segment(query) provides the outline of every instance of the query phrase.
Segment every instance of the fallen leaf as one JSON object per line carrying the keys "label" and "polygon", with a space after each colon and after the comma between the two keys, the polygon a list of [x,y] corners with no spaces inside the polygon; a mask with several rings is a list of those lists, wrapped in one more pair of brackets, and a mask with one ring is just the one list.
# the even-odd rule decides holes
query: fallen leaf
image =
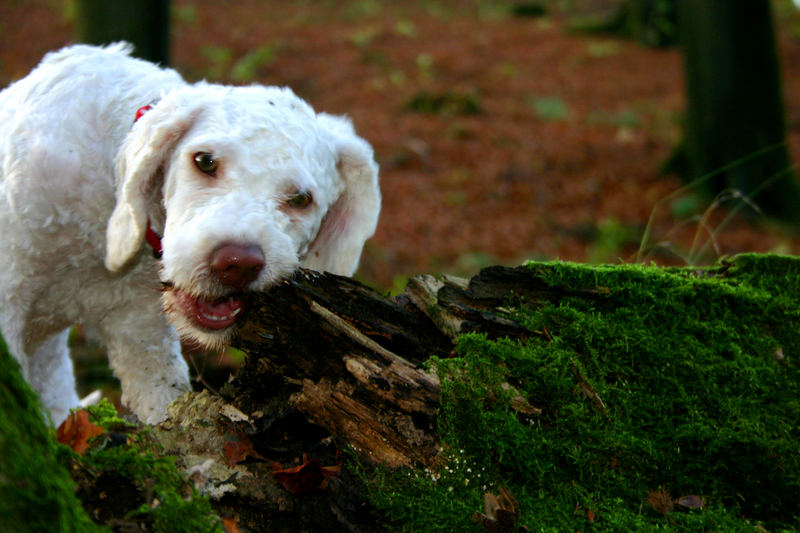
{"label": "fallen leaf", "polygon": [[700,496],[696,495],[689,495],[680,497],[675,500],[675,504],[680,508],[687,510],[699,510],[704,508],[705,506],[704,502]]}
{"label": "fallen leaf", "polygon": [[514,531],[518,520],[518,504],[514,498],[501,486],[499,488],[499,495],[495,495],[488,491],[484,493],[484,513],[476,512],[472,518],[473,522],[480,524],[485,529],[493,533],[498,532]]}
{"label": "fallen leaf", "polygon": [[79,410],[70,414],[59,427],[57,431],[57,441],[72,448],[77,454],[83,454],[89,447],[88,440],[93,437],[104,434],[105,430],[101,427],[90,422],[88,412],[84,410]]}
{"label": "fallen leaf", "polygon": [[327,479],[339,475],[341,471],[341,465],[323,467],[318,460],[313,458],[307,461],[304,456],[304,462],[296,467],[284,468],[278,463],[273,463],[273,474],[278,482],[289,492],[295,495],[300,495],[318,489],[323,489],[327,487]]}
{"label": "fallen leaf", "polygon": [[231,467],[245,460],[248,456],[254,458],[267,460],[254,449],[252,442],[245,433],[232,431],[228,431],[225,436],[225,441],[223,444],[223,450],[229,465]]}
{"label": "fallen leaf", "polygon": [[238,525],[238,520],[234,517],[223,517],[222,520],[224,528],[227,533],[242,533]]}
{"label": "fallen leaf", "polygon": [[705,503],[701,497],[697,495],[688,495],[677,498],[673,498],[669,492],[663,488],[656,490],[650,490],[648,494],[647,501],[648,505],[660,514],[666,515],[676,509],[680,511],[701,510],[705,507]]}

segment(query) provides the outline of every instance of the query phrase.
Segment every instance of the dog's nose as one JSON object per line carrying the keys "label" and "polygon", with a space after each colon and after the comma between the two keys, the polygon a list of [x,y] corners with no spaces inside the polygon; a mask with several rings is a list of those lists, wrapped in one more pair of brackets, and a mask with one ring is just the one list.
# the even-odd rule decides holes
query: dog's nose
{"label": "dog's nose", "polygon": [[265,259],[262,249],[255,245],[224,244],[216,249],[212,254],[210,260],[210,270],[223,286],[240,289],[244,288],[256,279],[265,265]]}

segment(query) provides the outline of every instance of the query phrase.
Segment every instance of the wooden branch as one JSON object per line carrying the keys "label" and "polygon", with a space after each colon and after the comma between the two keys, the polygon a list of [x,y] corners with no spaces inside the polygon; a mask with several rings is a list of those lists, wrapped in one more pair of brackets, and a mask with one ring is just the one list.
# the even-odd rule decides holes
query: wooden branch
{"label": "wooden branch", "polygon": [[[241,391],[263,390],[258,382],[269,382],[289,406],[297,409],[311,421],[326,428],[340,443],[350,445],[370,460],[392,466],[428,465],[440,450],[435,430],[435,417],[439,404],[439,383],[437,378],[420,367],[420,363],[432,355],[446,356],[452,351],[452,341],[435,327],[428,317],[405,298],[388,299],[348,278],[302,270],[293,278],[265,293],[254,295],[248,306],[248,320],[239,333],[236,344],[250,354],[232,386]],[[248,405],[265,405],[266,410],[281,402],[273,396],[256,398],[251,394],[232,394]]]}

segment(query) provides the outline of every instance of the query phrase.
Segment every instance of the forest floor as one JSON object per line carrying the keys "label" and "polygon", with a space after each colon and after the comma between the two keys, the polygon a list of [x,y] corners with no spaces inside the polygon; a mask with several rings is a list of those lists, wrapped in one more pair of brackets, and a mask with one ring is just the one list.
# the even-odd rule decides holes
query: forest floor
{"label": "forest floor", "polygon": [[[537,18],[508,16],[510,1],[418,1],[414,2],[346,1],[292,2],[173,0],[171,64],[188,78],[237,83],[255,82],[290,86],[318,110],[351,116],[360,134],[373,144],[381,169],[383,208],[377,233],[365,248],[359,278],[384,290],[401,285],[409,274],[446,272],[469,275],[488,263],[516,264],[528,258],[556,258],[588,262],[654,261],[660,264],[708,263],[720,255],[748,251],[800,252],[800,238],[772,222],[727,213],[724,202],[700,198],[673,176],[659,175],[659,168],[680,139],[684,100],[680,52],[676,48],[654,49],[611,37],[568,32],[573,16],[608,13],[618,0],[589,0],[549,3],[570,6]],[[30,0],[0,3],[0,87],[27,74],[45,52],[74,41],[74,1]],[[800,162],[800,17],[788,9],[777,9],[790,153]]]}

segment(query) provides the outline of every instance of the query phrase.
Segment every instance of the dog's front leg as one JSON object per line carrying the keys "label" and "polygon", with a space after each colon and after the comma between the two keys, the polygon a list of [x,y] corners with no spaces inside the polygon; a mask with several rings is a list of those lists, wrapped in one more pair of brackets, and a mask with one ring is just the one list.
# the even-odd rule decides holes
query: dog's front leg
{"label": "dog's front leg", "polygon": [[153,424],[164,420],[167,415],[167,406],[177,397],[190,389],[188,368],[182,356],[178,337],[174,330],[167,322],[162,312],[160,300],[156,298],[142,298],[134,304],[112,311],[103,318],[101,325],[101,334],[108,351],[109,362],[114,374],[121,380],[122,394],[122,403],[132,410],[143,422]]}
{"label": "dog's front leg", "polygon": [[69,410],[79,406],[79,399],[75,390],[75,381],[72,361],[69,355],[67,340],[69,333],[68,329],[46,339],[36,350],[28,362],[28,380],[39,394],[42,404],[50,413],[52,421],[56,427],[68,416]]}

